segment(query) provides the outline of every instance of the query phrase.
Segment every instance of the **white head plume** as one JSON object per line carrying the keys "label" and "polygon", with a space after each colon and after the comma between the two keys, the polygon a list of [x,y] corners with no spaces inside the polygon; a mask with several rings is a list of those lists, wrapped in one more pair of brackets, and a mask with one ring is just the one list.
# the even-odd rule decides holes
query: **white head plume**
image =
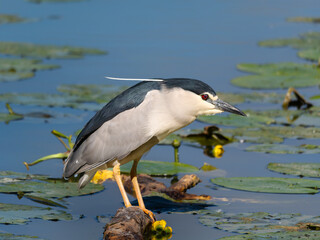
{"label": "white head plume", "polygon": [[127,81],[163,81],[163,79],[142,79],[126,78],[120,78],[108,77],[104,77],[111,80]]}

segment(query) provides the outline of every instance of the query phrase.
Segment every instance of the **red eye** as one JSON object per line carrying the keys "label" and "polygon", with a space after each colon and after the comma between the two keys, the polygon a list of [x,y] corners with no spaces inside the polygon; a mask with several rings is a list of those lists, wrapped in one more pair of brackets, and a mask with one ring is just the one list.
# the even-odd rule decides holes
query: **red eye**
{"label": "red eye", "polygon": [[209,98],[208,94],[202,94],[201,96],[203,100],[207,100]]}

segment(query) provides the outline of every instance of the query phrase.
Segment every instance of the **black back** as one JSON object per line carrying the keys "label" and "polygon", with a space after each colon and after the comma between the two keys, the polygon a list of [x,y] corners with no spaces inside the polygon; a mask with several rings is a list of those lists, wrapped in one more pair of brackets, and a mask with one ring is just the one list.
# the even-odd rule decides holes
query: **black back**
{"label": "black back", "polygon": [[74,152],[80,146],[83,141],[87,139],[90,135],[103,125],[105,122],[110,120],[122,112],[130,109],[136,107],[142,103],[147,93],[152,90],[160,90],[162,86],[164,86],[169,89],[179,87],[197,94],[200,94],[204,92],[208,92],[214,95],[216,95],[213,89],[208,85],[199,80],[182,78],[175,78],[173,79],[162,79],[165,81],[144,81],[137,84],[129,88],[117,96],[108,103],[92,117],[86,125],[78,136],[73,150]]}

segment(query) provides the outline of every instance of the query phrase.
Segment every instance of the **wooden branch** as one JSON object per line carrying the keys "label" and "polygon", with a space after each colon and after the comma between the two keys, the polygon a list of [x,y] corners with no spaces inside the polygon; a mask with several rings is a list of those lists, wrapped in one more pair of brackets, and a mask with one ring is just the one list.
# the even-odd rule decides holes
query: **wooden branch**
{"label": "wooden branch", "polygon": [[[183,176],[180,180],[169,187],[167,187],[162,183],[157,181],[148,175],[144,174],[138,175],[138,180],[142,195],[146,196],[153,192],[165,193],[170,197],[176,200],[209,200],[212,198],[207,195],[200,195],[190,194],[186,193],[186,190],[193,187],[201,181],[195,174],[187,175]],[[127,192],[132,195],[135,196],[132,185],[130,177],[123,174],[122,179],[124,183],[124,186]]]}
{"label": "wooden branch", "polygon": [[152,222],[151,218],[146,214],[138,207],[134,207],[124,208],[120,208],[110,222],[106,225],[104,233],[104,240],[144,240],[143,236],[146,231],[151,228]]}

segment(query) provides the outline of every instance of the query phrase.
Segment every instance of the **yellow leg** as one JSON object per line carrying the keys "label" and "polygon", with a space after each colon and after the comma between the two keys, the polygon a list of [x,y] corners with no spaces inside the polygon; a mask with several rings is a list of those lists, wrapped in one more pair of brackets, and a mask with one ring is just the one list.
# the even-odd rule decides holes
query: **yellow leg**
{"label": "yellow leg", "polygon": [[126,207],[130,207],[132,206],[129,200],[123,185],[120,174],[120,164],[118,164],[113,167],[113,169],[114,177],[116,181],[118,186],[123,199],[124,203]]}
{"label": "yellow leg", "polygon": [[141,193],[138,181],[137,180],[137,171],[136,171],[139,160],[134,160],[134,162],[132,166],[130,174],[131,178],[131,179],[135,193],[136,197],[138,201],[139,207],[148,215],[149,215],[152,220],[155,221],[155,217],[153,213],[145,208],[145,206]]}

